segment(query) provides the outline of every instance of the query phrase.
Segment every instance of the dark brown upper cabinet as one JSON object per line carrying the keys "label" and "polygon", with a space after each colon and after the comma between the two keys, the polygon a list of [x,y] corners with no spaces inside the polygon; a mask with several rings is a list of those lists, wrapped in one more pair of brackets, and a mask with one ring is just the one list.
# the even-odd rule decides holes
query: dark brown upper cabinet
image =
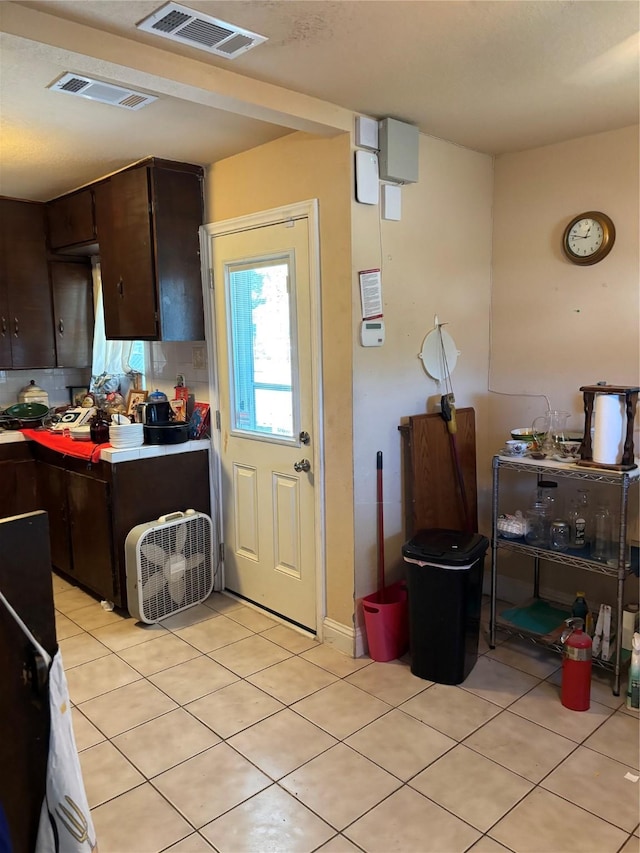
{"label": "dark brown upper cabinet", "polygon": [[71,367],[80,368],[91,366],[94,317],[91,268],[86,262],[76,263],[52,260],[49,264],[53,297],[55,333],[56,359],[57,366],[67,368]]}
{"label": "dark brown upper cabinet", "polygon": [[44,204],[4,198],[0,198],[0,369],[47,368],[56,366],[51,294],[46,253]]}
{"label": "dark brown upper cabinet", "polygon": [[84,254],[97,253],[93,192],[92,188],[88,187],[84,189],[48,202],[46,206],[49,246],[52,251],[73,254],[77,253]]}
{"label": "dark brown upper cabinet", "polygon": [[204,320],[198,230],[203,220],[203,171],[201,167],[153,159],[117,173],[94,185],[96,226],[102,278],[106,336],[110,339],[126,339],[181,341],[204,340]]}

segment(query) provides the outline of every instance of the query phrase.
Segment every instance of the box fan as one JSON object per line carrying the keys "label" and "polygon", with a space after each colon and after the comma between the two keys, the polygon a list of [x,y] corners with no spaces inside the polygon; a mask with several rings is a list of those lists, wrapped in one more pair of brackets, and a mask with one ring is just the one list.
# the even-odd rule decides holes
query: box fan
{"label": "box fan", "polygon": [[213,589],[214,571],[212,556],[212,522],[209,516],[191,509],[161,516],[157,521],[140,524],[131,529],[125,540],[125,550],[128,608],[131,616],[145,623],[154,623],[204,601]]}

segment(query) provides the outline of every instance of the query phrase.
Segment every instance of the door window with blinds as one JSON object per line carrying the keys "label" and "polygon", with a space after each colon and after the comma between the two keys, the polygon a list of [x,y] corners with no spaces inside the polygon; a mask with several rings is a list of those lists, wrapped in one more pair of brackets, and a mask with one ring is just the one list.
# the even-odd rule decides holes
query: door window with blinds
{"label": "door window with blinds", "polygon": [[232,423],[231,428],[234,433],[292,442],[299,431],[299,411],[297,361],[293,356],[296,351],[295,271],[293,253],[274,258],[265,258],[244,263],[227,265],[225,277],[228,327],[228,341]]}

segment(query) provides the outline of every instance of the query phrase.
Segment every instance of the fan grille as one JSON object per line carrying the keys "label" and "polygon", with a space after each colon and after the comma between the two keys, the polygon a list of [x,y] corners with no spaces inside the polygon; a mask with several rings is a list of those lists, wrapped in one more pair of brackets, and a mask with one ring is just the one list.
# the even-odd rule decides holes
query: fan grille
{"label": "fan grille", "polygon": [[149,622],[156,622],[188,607],[195,605],[207,597],[212,587],[212,541],[211,520],[205,515],[199,514],[191,518],[185,518],[150,529],[138,541],[138,596],[142,619]]}

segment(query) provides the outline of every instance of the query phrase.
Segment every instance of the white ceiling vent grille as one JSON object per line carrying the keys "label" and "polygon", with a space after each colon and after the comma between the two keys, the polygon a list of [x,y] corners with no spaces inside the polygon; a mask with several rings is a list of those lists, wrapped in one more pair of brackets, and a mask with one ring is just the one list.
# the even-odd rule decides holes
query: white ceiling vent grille
{"label": "white ceiling vent grille", "polygon": [[227,58],[235,58],[268,39],[260,35],[180,5],[174,2],[169,2],[136,25],[141,30]]}
{"label": "white ceiling vent grille", "polygon": [[138,110],[156,100],[157,97],[71,73],[67,73],[47,87],[52,90],[81,97],[131,110]]}

